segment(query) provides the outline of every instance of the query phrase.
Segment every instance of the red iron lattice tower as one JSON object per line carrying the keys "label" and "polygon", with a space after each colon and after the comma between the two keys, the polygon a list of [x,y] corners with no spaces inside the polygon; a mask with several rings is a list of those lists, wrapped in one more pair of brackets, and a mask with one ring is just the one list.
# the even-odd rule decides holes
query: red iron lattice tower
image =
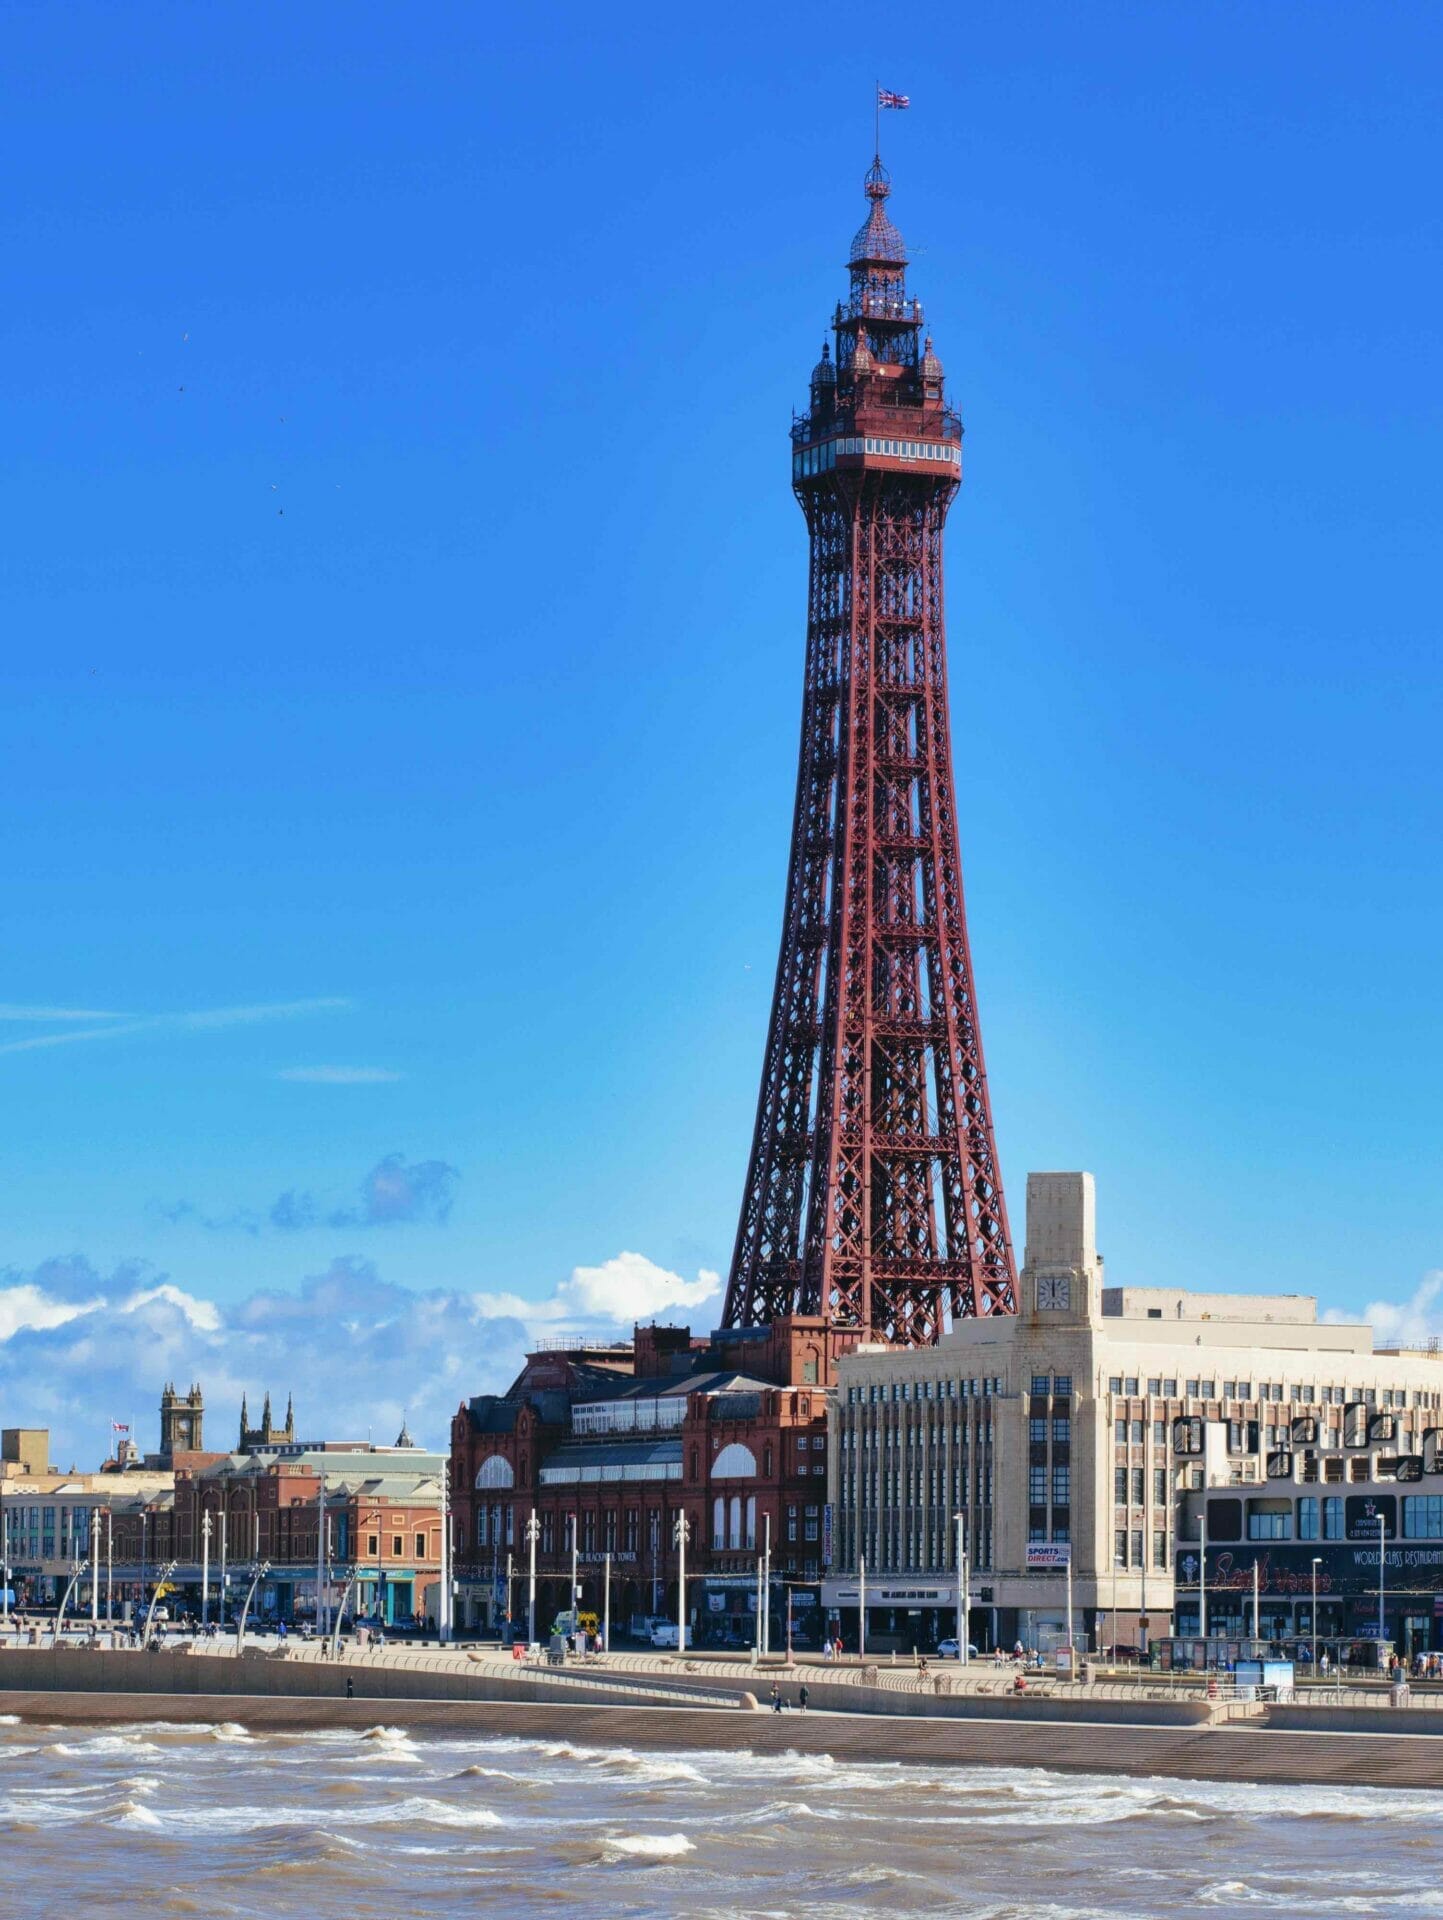
{"label": "red iron lattice tower", "polygon": [[792,479],[810,537],[808,632],[800,763],[781,946],[754,1138],[725,1308],[726,1325],[746,1327],[794,1313],[907,1346],[935,1343],[949,1317],[1016,1311],[1015,1267],[994,1140],[964,910],[949,731],[943,597],[943,524],[961,477],[961,419],[943,403],[943,372],[905,282],[905,244],[886,212],[890,180],[878,159],[864,180],[871,210],[850,251],[851,295],[834,313],[835,361],[828,343],[812,378],[809,410],[792,425]]}

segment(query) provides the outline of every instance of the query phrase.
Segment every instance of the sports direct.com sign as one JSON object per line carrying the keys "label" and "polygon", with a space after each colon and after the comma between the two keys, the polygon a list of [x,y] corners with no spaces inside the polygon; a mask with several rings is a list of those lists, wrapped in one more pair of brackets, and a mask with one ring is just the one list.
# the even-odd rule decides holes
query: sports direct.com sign
{"label": "sports direct.com sign", "polygon": [[1026,1565],[1028,1570],[1050,1571],[1066,1569],[1070,1563],[1070,1543],[1049,1542],[1045,1543],[1029,1543],[1026,1548]]}

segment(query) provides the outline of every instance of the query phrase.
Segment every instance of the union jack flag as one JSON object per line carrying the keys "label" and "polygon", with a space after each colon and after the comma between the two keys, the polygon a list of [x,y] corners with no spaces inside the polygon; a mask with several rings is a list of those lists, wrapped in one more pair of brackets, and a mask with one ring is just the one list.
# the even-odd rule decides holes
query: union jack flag
{"label": "union jack flag", "polygon": [[908,95],[884,89],[878,87],[877,103],[879,108],[902,109],[910,108],[910,100]]}

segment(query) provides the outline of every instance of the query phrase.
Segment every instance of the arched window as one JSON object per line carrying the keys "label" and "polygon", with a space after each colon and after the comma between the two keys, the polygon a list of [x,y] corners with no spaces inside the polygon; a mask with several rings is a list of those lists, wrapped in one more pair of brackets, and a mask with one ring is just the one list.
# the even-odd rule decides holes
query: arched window
{"label": "arched window", "polygon": [[478,1489],[512,1488],[515,1484],[513,1468],[505,1456],[498,1453],[490,1456],[483,1461],[476,1474],[475,1485]]}
{"label": "arched window", "polygon": [[739,1442],[732,1442],[721,1449],[713,1465],[712,1478],[756,1478],[757,1465],[755,1456],[749,1447]]}

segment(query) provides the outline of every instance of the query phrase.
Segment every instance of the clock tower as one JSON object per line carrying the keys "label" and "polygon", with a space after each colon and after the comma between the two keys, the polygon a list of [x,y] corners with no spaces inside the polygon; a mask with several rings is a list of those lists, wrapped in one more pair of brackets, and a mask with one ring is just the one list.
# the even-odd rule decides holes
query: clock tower
{"label": "clock tower", "polygon": [[1022,1274],[1021,1303],[1023,1314],[1039,1325],[1082,1325],[1100,1315],[1104,1265],[1096,1247],[1094,1178],[1087,1172],[1030,1173],[1027,1180],[1025,1261]]}
{"label": "clock tower", "polygon": [[173,1383],[168,1382],[163,1392],[160,1407],[160,1452],[163,1459],[169,1460],[177,1452],[201,1451],[203,1446],[203,1398],[198,1384],[192,1385],[187,1396],[180,1396]]}

